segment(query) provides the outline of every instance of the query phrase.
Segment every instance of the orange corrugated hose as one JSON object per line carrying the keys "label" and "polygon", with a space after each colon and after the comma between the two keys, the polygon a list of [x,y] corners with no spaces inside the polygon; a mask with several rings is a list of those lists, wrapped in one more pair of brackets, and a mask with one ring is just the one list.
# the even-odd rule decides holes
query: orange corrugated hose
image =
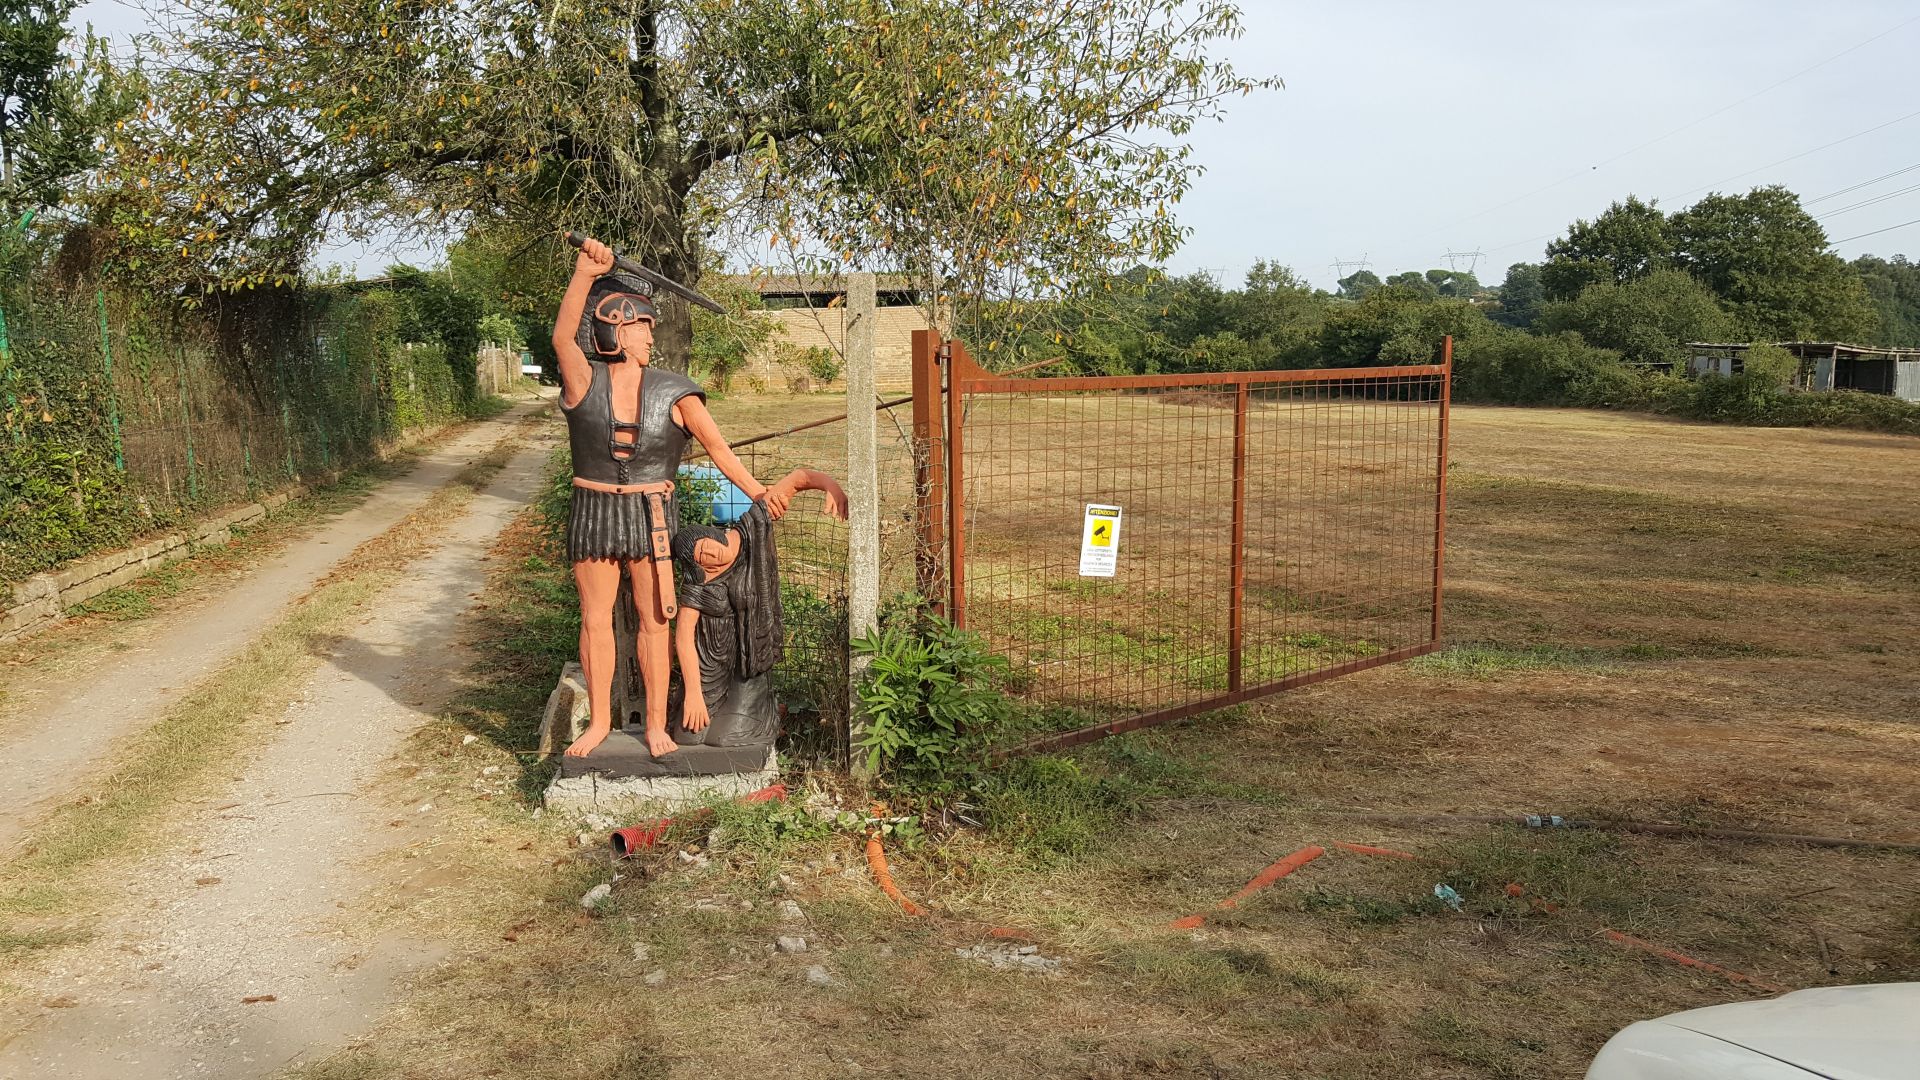
{"label": "orange corrugated hose", "polygon": [[925,910],[904,895],[893,882],[878,830],[870,833],[866,845],[866,857],[871,872],[876,882],[885,894],[897,902],[904,913],[910,916],[920,916],[926,914]]}

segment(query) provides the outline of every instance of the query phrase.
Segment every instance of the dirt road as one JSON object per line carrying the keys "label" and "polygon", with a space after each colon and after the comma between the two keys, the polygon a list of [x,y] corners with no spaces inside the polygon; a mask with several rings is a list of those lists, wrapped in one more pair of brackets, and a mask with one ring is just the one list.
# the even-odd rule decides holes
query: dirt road
{"label": "dirt road", "polygon": [[[496,535],[535,492],[552,438],[550,430],[518,451],[397,583],[378,596],[365,622],[344,635],[309,678],[262,753],[234,765],[231,786],[189,813],[161,850],[112,885],[115,913],[93,941],[36,982],[0,1019],[0,1078],[145,1078],[270,1076],[307,1054],[325,1052],[377,1018],[396,978],[435,959],[437,947],[413,940],[362,940],[329,921],[364,891],[361,861],[408,839],[432,814],[409,806],[407,827],[390,827],[397,811],[370,794],[377,771],[452,694],[464,664],[458,636]],[[263,569],[206,611],[176,614],[123,669],[102,674],[120,693],[92,687],[83,703],[40,699],[41,716],[68,727],[117,700],[114,728],[126,731],[168,700],[158,683],[181,688],[242,646],[354,545],[397,521],[511,426],[486,424],[433,454],[421,467]],[[14,725],[4,764],[6,826],[18,830],[25,801],[12,785],[39,779],[39,798],[54,794],[45,777],[65,774],[108,746],[112,733],[95,733],[78,746],[48,739],[39,725]],[[27,751],[40,755],[33,769],[16,759]]]}
{"label": "dirt road", "polygon": [[128,629],[132,647],[114,654],[108,663],[88,668],[84,680],[35,680],[10,677],[7,699],[0,706],[0,858],[13,847],[23,831],[49,804],[78,787],[117,739],[152,722],[185,688],[238,653],[360,543],[381,534],[447,484],[465,465],[511,432],[516,421],[542,405],[526,403],[427,452],[411,471],[386,483],[359,505],[257,567],[230,589],[200,602],[177,607]]}

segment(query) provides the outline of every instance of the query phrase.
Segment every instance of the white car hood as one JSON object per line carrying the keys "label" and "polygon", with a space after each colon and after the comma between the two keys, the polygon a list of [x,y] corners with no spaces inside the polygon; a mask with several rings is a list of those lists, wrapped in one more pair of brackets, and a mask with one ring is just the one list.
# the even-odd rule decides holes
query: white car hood
{"label": "white car hood", "polygon": [[1723,1040],[1834,1080],[1920,1080],[1920,982],[1807,989],[1763,1001],[1735,1003],[1674,1014],[1654,1021]]}

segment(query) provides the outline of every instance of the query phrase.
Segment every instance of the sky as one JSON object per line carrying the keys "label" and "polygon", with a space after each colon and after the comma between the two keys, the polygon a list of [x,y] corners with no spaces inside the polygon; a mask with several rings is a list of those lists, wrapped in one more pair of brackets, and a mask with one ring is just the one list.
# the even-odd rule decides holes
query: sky
{"label": "sky", "polygon": [[[1590,218],[1631,193],[1676,211],[1707,193],[1782,183],[1799,193],[1835,240],[1920,218],[1920,181],[1920,169],[1840,195],[1841,190],[1920,162],[1920,100],[1909,69],[1920,50],[1920,4],[1912,0],[1588,0],[1584,3],[1242,0],[1245,34],[1215,51],[1244,74],[1280,76],[1287,88],[1233,101],[1223,123],[1201,125],[1189,136],[1201,174],[1179,211],[1192,236],[1169,266],[1178,273],[1205,271],[1234,287],[1257,259],[1280,262],[1323,288],[1364,260],[1376,274],[1449,267],[1448,252],[1462,252],[1451,263],[1496,284],[1512,262],[1538,260],[1545,244],[1576,218]],[[345,244],[320,256],[372,276],[397,259],[431,265],[435,251]],[[88,0],[74,17],[120,40],[144,24],[139,9],[123,0]],[[1920,251],[1920,223],[1835,245],[1842,256]]]}

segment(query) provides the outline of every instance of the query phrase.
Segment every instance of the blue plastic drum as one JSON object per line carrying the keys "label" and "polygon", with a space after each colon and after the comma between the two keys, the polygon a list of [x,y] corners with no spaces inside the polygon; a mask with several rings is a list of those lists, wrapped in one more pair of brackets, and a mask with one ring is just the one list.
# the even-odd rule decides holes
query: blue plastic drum
{"label": "blue plastic drum", "polygon": [[713,490],[712,505],[715,524],[726,525],[735,522],[751,508],[752,500],[716,468],[710,465],[683,465],[678,471],[683,498]]}

